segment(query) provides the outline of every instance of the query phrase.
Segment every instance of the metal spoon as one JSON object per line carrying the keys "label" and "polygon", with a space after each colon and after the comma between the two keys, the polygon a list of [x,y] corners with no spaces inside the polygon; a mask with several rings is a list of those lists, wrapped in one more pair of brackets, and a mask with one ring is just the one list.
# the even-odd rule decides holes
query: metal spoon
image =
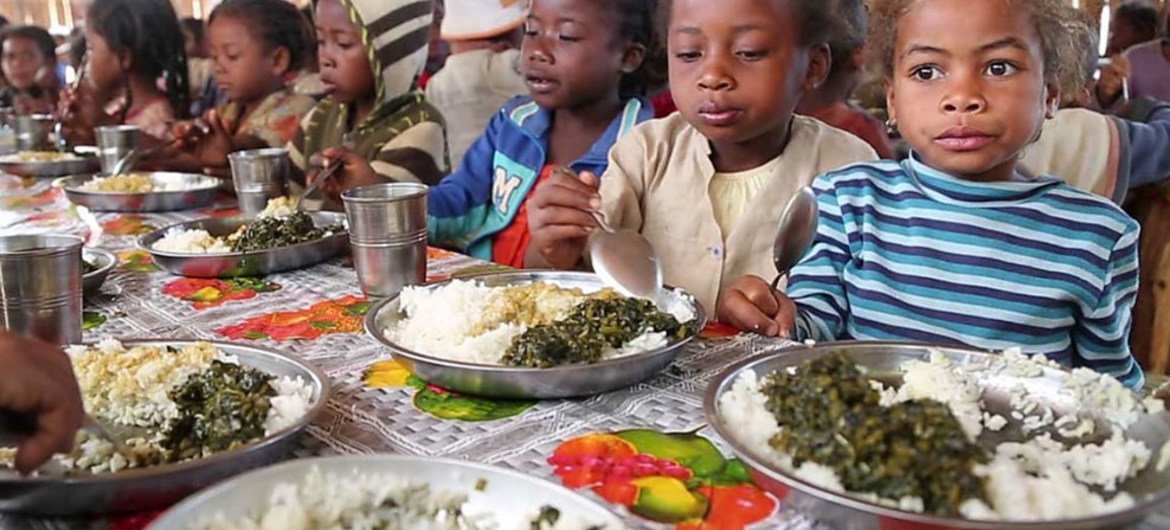
{"label": "metal spoon", "polygon": [[790,199],[779,222],[773,245],[773,261],[778,274],[770,285],[773,291],[777,290],[779,282],[803,257],[811,245],[817,231],[819,208],[815,194],[812,189],[806,186]]}
{"label": "metal spoon", "polygon": [[[329,165],[323,169],[314,180],[314,182],[307,187],[294,204],[293,209],[299,210],[304,199],[314,193],[319,187],[323,183],[339,171],[343,165],[340,159],[331,161]],[[352,132],[346,132],[343,136],[342,143],[342,147],[349,149],[353,149],[354,144]]]}
{"label": "metal spoon", "polygon": [[653,300],[657,300],[663,283],[663,276],[660,262],[652,245],[640,233],[626,229],[614,230],[599,211],[591,213],[601,230],[591,237],[590,256],[594,270],[605,284],[628,296]]}

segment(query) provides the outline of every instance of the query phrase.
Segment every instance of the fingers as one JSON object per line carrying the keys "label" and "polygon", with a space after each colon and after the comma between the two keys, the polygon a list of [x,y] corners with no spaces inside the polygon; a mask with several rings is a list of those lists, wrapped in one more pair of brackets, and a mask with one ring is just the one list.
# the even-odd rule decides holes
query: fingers
{"label": "fingers", "polygon": [[39,414],[36,433],[24,441],[18,449],[16,463],[18,470],[26,474],[31,473],[56,453],[67,453],[73,449],[76,433],[81,427],[84,416],[79,401],[75,404],[68,399],[65,392],[58,396],[48,396],[49,404],[52,408]]}
{"label": "fingers", "polygon": [[68,451],[73,448],[74,436],[84,417],[82,401],[68,357],[55,346],[42,342],[0,333],[0,364],[5,368],[0,373],[0,409],[35,418],[36,430],[18,447],[17,468],[24,473],[32,472],[54,453]]}
{"label": "fingers", "polygon": [[780,311],[781,305],[776,295],[762,278],[754,276],[748,276],[739,280],[729,287],[720,298],[717,310],[719,320],[745,331],[750,331],[769,336],[779,336],[783,330],[773,317]]}
{"label": "fingers", "polygon": [[586,212],[601,210],[601,199],[596,191],[596,187],[588,184],[584,180],[560,173],[555,173],[535,191],[531,200],[533,208],[562,207],[573,208]]}

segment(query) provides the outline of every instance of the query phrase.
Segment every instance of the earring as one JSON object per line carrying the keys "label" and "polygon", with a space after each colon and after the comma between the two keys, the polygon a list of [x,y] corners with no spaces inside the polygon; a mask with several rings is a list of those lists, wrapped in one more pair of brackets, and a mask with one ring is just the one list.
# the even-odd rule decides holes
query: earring
{"label": "earring", "polygon": [[898,131],[896,119],[890,117],[885,123],[887,131],[887,134],[892,135],[896,135]]}

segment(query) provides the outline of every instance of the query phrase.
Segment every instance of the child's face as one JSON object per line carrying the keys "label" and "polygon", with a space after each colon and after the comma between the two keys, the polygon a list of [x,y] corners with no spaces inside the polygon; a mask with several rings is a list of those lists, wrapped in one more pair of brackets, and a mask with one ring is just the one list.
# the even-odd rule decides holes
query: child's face
{"label": "child's face", "polygon": [[521,53],[523,58],[522,69],[531,95],[538,104],[546,108],[572,108],[616,95],[624,66],[636,68],[642,59],[642,49],[626,49],[616,33],[617,20],[606,12],[601,2],[573,0],[537,0],[533,4],[527,19]]}
{"label": "child's face", "polygon": [[4,40],[0,63],[5,77],[13,87],[23,90],[28,89],[35,84],[38,71],[47,65],[46,59],[42,54],[38,47],[32,40],[20,37],[10,37]]}
{"label": "child's face", "polygon": [[351,103],[376,98],[374,77],[369,60],[358,30],[348,17],[346,10],[339,0],[321,0],[317,3],[315,20],[321,79],[326,88],[326,93],[342,103]]}
{"label": "child's face", "polygon": [[687,121],[711,141],[717,154],[722,143],[744,143],[784,129],[802,92],[824,78],[827,63],[824,52],[820,61],[809,61],[814,52],[798,43],[799,30],[793,6],[788,1],[730,0],[674,0],[668,32],[669,74],[670,88],[679,109]]}
{"label": "child's face", "polygon": [[288,52],[283,48],[271,48],[254,37],[248,25],[236,17],[220,16],[215,18],[208,31],[210,53],[214,66],[214,73],[217,84],[231,101],[248,102],[264,97],[280,84],[282,76],[288,69]]}
{"label": "child's face", "polygon": [[121,83],[123,68],[119,58],[110,47],[107,40],[87,26],[86,31],[87,59],[88,63],[86,73],[87,79],[89,83],[101,90],[107,90]]}
{"label": "child's face", "polygon": [[916,2],[898,22],[894,53],[893,78],[889,81],[887,95],[891,115],[905,139],[928,165],[957,176],[973,180],[1006,180],[1012,177],[1019,153],[1037,137],[1047,113],[1055,112],[1060,90],[1045,83],[1044,63],[1040,40],[1027,15],[1004,0],[973,2],[966,0],[925,0]]}

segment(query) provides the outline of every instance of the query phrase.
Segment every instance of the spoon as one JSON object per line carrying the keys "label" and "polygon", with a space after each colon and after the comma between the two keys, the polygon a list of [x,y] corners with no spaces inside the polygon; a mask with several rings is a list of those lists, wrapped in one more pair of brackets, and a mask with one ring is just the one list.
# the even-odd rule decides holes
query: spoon
{"label": "spoon", "polygon": [[111,169],[109,176],[122,175],[133,170],[134,166],[141,160],[157,153],[168,147],[165,143],[146,149],[131,149],[120,159],[115,164]]}
{"label": "spoon", "polygon": [[[30,434],[36,430],[35,419],[26,415],[0,410],[0,446],[13,446],[17,445]],[[88,414],[83,419],[81,429],[110,442],[118,453],[127,454],[128,450],[123,439],[113,434],[111,430]]]}
{"label": "spoon", "polygon": [[[657,300],[663,284],[663,275],[660,262],[652,245],[640,233],[626,229],[614,229],[600,212],[590,212],[600,229],[590,237],[590,256],[594,271],[605,284],[627,296],[652,300]],[[561,167],[556,170],[577,179],[576,174],[570,169]]]}
{"label": "spoon", "polygon": [[[318,175],[314,180],[314,182],[307,187],[294,204],[293,209],[299,210],[304,198],[308,197],[314,193],[319,187],[323,183],[339,171],[343,165],[341,159],[337,159],[331,161]],[[352,150],[354,145],[352,132],[346,132],[343,136],[342,147]]]}
{"label": "spoon", "polygon": [[776,291],[780,281],[803,257],[811,245],[817,230],[819,209],[815,194],[812,189],[806,186],[791,198],[784,211],[779,222],[773,245],[773,261],[778,274],[771,284],[771,290]]}
{"label": "spoon", "polygon": [[[77,74],[70,86],[71,92],[75,94],[80,87],[84,79],[87,69],[88,51],[85,51],[81,57]],[[61,152],[69,152],[69,143],[63,132],[63,121],[59,119],[54,126],[54,132],[58,149]]]}

